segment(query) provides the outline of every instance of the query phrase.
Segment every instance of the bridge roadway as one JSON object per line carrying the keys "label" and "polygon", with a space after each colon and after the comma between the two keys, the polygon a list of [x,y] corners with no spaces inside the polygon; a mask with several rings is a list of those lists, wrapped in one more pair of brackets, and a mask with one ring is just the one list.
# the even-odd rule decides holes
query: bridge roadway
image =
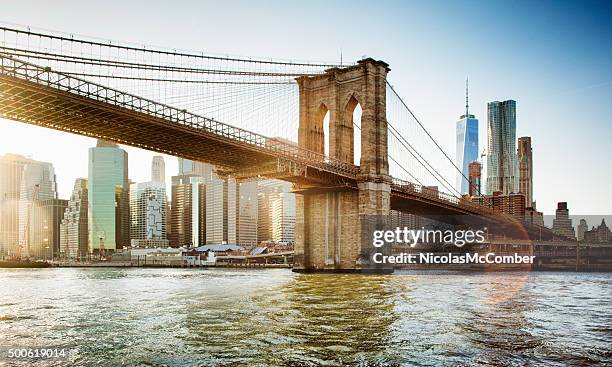
{"label": "bridge roadway", "polygon": [[[102,139],[162,153],[214,164],[223,172],[231,173],[239,179],[258,177],[277,178],[295,183],[305,190],[351,190],[357,187],[359,166],[324,156],[278,139],[270,138],[160,103],[74,77],[0,53],[0,117],[80,135]],[[516,225],[516,220],[510,217],[443,193],[412,183],[391,178],[391,208],[397,210],[456,223]]]}

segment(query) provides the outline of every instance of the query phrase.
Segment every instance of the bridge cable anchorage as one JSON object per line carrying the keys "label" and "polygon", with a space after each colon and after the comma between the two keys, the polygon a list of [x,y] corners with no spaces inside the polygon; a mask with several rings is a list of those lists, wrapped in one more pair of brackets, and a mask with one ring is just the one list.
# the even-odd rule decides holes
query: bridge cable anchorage
{"label": "bridge cable anchorage", "polygon": [[[469,182],[469,178],[465,176],[465,175],[460,168],[456,166],[456,165],[453,161],[432,136],[429,132],[411,110],[399,95],[392,85],[387,81],[387,84],[391,90],[401,103],[414,119],[435,145],[443,154],[446,158],[452,165],[461,175],[465,179]],[[478,190],[478,195],[481,195],[481,191],[477,187],[473,187]]]}

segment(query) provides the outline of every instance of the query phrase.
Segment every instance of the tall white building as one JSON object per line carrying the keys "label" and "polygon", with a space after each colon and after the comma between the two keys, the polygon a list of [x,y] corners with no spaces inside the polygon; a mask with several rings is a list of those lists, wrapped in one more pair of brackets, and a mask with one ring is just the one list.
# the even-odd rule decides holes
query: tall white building
{"label": "tall white building", "polygon": [[0,157],[0,257],[10,255],[16,255],[18,250],[19,238],[19,214],[21,187],[21,183],[24,167],[33,160],[24,156],[13,154],[7,154]]}
{"label": "tall white building", "polygon": [[278,180],[260,180],[258,183],[258,215],[257,236],[259,242],[266,241],[273,241],[272,228],[272,213],[273,215],[272,207],[275,200],[279,197],[280,193],[288,193],[291,189],[291,183]]}
{"label": "tall white building", "polygon": [[67,207],[60,225],[60,257],[75,259],[85,257],[88,253],[88,204],[87,179],[81,178],[77,178]]}
{"label": "tall white building", "polygon": [[462,194],[466,194],[470,192],[469,187],[469,164],[474,161],[478,160],[479,149],[478,148],[478,121],[474,115],[469,114],[467,80],[466,82],[466,109],[465,114],[460,117],[456,124],[456,166],[462,171],[457,173],[457,190]]}
{"label": "tall white building", "polygon": [[148,182],[131,184],[130,189],[130,230],[131,244],[138,247],[147,246],[160,246],[165,247],[169,244],[166,235],[166,188],[163,182],[152,182]]}
{"label": "tall white building", "polygon": [[238,203],[238,186],[235,180],[230,177],[226,179],[219,178],[213,170],[208,178],[205,178],[206,192],[206,242],[211,244],[223,242],[233,244],[237,244],[237,225]]}
{"label": "tall white building", "polygon": [[272,238],[274,242],[295,242],[296,201],[295,194],[282,192],[278,195],[279,196],[272,201]]}
{"label": "tall white building", "polygon": [[156,182],[160,182],[164,183],[165,181],[165,164],[164,160],[162,156],[154,156],[152,160],[151,173],[151,181]]}
{"label": "tall white building", "polygon": [[30,236],[30,224],[32,220],[32,212],[35,201],[51,199],[57,199],[57,189],[54,169],[51,163],[35,161],[30,161],[23,168],[20,186],[19,209],[19,245],[23,255],[29,255]]}
{"label": "tall white building", "polygon": [[240,199],[239,200],[238,227],[238,244],[243,246],[256,245],[258,242],[257,234],[258,214],[258,185],[257,181],[241,182],[239,188]]}

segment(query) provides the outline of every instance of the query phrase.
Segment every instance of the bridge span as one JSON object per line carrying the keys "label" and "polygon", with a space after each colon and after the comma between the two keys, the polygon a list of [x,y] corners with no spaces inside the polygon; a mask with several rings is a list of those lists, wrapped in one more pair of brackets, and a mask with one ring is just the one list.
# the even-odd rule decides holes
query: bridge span
{"label": "bridge span", "polygon": [[[480,225],[494,225],[500,228],[516,227],[518,233],[526,231],[515,219],[423,185],[394,178],[389,175],[387,144],[387,123],[385,113],[387,63],[365,58],[352,67],[327,69],[324,74],[299,76],[297,80],[300,91],[300,124],[297,145],[275,138],[271,138],[174,107],[26,61],[0,51],[0,117],[84,136],[92,137],[216,165],[224,173],[243,180],[258,177],[275,178],[292,182],[298,197],[295,270],[360,270],[366,266],[368,254],[372,251],[367,233],[383,222],[373,223],[370,218],[384,216],[392,209],[459,224]],[[358,102],[362,107],[361,140],[361,163],[358,167],[349,160],[353,153],[352,118],[347,118]],[[330,112],[331,148],[328,156],[323,152],[322,107]]]}

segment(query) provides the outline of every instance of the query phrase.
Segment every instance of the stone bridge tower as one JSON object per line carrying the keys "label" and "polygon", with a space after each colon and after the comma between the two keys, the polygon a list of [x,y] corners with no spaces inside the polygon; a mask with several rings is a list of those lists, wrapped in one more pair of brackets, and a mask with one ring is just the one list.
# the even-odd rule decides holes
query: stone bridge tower
{"label": "stone bridge tower", "polygon": [[314,191],[304,190],[302,195],[297,195],[296,238],[294,264],[294,271],[358,271],[371,269],[370,258],[373,250],[371,232],[374,228],[383,226],[390,210],[390,181],[387,150],[386,89],[386,77],[389,70],[387,63],[367,58],[350,67],[328,69],[324,75],[299,77],[300,115],[298,141],[299,146],[323,154],[325,145],[324,128],[324,117],[329,111],[329,156],[352,164],[354,151],[353,111],[359,103],[362,107],[360,172],[358,176],[358,190],[329,187]]}

